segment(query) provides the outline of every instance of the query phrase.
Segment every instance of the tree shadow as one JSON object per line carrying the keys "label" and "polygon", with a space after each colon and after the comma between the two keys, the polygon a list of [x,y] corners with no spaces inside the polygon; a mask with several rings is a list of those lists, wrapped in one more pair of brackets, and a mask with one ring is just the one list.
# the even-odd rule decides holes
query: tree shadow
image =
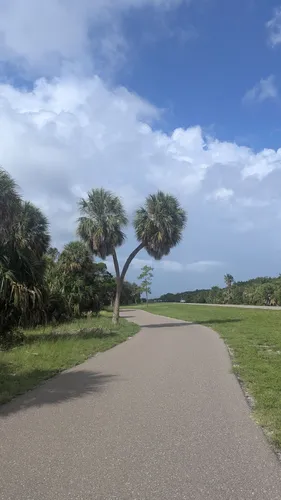
{"label": "tree shadow", "polygon": [[[105,388],[109,383],[113,381],[116,376],[112,374],[105,374],[84,370],[75,370],[61,373],[55,376],[53,372],[36,369],[27,374],[32,385],[32,381],[42,384],[37,387],[5,404],[0,407],[0,418],[6,417],[12,414],[20,411],[24,411],[30,408],[35,407],[39,408],[46,405],[58,404],[88,395],[99,392]],[[2,376],[5,375],[7,382],[11,377],[11,383],[20,383],[20,375],[16,381],[8,366],[5,367],[6,373],[3,373],[3,366],[1,366]],[[19,385],[23,390],[27,390],[28,386],[24,388]],[[42,382],[48,378],[50,379],[43,383]]]}
{"label": "tree shadow", "polygon": [[185,326],[185,327],[197,325],[208,325],[215,324],[234,323],[242,321],[239,319],[231,319],[219,320],[211,319],[209,320],[202,321],[196,322],[172,322],[168,323],[150,324],[141,324],[140,326],[143,328],[160,328],[158,329],[165,328],[181,327]]}
{"label": "tree shadow", "polygon": [[202,325],[219,324],[236,323],[241,322],[241,319],[237,318],[231,318],[227,319],[212,319],[201,321],[195,322],[191,324],[194,324]]}
{"label": "tree shadow", "polygon": [[168,328],[179,327],[186,326],[184,327],[190,326],[190,323],[186,322],[171,322],[169,323],[150,324],[141,324],[140,326],[143,328],[156,328],[160,329],[163,328]]}
{"label": "tree shadow", "polygon": [[48,341],[52,342],[59,341],[67,341],[71,339],[83,340],[87,340],[95,338],[104,339],[114,337],[118,335],[118,332],[110,330],[111,331],[106,331],[102,329],[95,329],[91,330],[69,333],[71,332],[62,333],[64,332],[56,332],[32,334],[26,336],[23,343],[27,345],[42,341]]}

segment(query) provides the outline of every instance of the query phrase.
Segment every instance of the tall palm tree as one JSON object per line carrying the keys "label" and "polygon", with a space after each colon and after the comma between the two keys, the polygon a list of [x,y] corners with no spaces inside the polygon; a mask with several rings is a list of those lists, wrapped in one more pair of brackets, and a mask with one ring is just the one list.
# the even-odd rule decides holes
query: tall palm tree
{"label": "tall palm tree", "polygon": [[121,246],[125,240],[125,236],[123,229],[128,223],[128,219],[124,208],[119,198],[111,192],[101,188],[99,189],[94,189],[88,193],[88,198],[79,200],[79,207],[81,215],[78,221],[78,234],[91,250],[93,254],[104,260],[112,254],[116,273],[116,294],[113,318],[114,322],[118,322],[120,301],[123,281],[121,278],[119,265],[116,253],[116,248]]}
{"label": "tall palm tree", "polygon": [[226,274],[224,277],[224,281],[227,287],[227,302],[230,302],[232,293],[232,286],[234,282],[234,279],[232,275],[230,274]]}
{"label": "tall palm tree", "polygon": [[232,275],[230,274],[226,274],[224,277],[224,281],[227,287],[227,288],[231,288],[232,284],[234,283],[234,279]]}
{"label": "tall palm tree", "polygon": [[169,254],[170,250],[181,241],[182,233],[187,221],[187,216],[185,212],[180,206],[178,200],[173,196],[160,191],[156,194],[148,196],[143,207],[136,211],[134,221],[135,232],[139,244],[129,256],[121,272],[116,252],[116,248],[122,245],[126,239],[123,230],[128,223],[128,219],[120,199],[109,191],[102,189],[94,189],[88,193],[88,198],[80,200],[79,205],[81,216],[78,222],[78,234],[91,249],[93,253],[103,259],[112,254],[116,275],[116,295],[114,304],[113,319],[114,323],[118,322],[122,288],[127,271],[133,259],[142,249],[146,249],[151,256],[158,260]]}

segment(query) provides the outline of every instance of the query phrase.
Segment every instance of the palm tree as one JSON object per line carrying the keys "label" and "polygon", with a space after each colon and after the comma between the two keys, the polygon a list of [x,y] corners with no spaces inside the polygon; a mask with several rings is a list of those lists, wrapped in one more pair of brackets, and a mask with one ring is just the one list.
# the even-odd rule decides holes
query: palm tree
{"label": "palm tree", "polygon": [[112,254],[116,276],[116,292],[113,315],[113,323],[118,322],[122,288],[127,271],[133,259],[142,249],[146,249],[149,255],[158,260],[169,254],[170,250],[180,242],[187,219],[185,211],[181,208],[177,199],[173,196],[160,191],[156,194],[148,196],[143,207],[136,211],[134,221],[135,232],[139,244],[129,256],[121,272],[116,252],[116,248],[122,245],[125,240],[124,228],[128,223],[128,219],[120,199],[109,191],[102,189],[94,189],[88,193],[88,198],[80,200],[79,205],[81,216],[78,221],[78,233],[82,240],[89,246],[93,253],[103,259]]}
{"label": "palm tree", "polygon": [[0,243],[3,244],[7,236],[13,232],[13,226],[16,218],[20,210],[21,206],[21,199],[18,193],[18,189],[16,183],[8,173],[0,167],[0,212],[1,216],[0,223]]}
{"label": "palm tree", "polygon": [[88,200],[81,199],[79,203],[80,212],[82,215],[79,219],[78,234],[88,245],[94,254],[104,260],[108,255],[114,255],[115,249],[123,244],[125,240],[125,236],[122,230],[128,223],[127,215],[119,198],[112,193],[101,188],[102,189],[94,189],[88,193]]}
{"label": "palm tree", "polygon": [[72,241],[64,246],[64,248],[60,255],[59,254],[58,262],[61,272],[76,272],[81,273],[85,275],[94,271],[93,270],[94,264],[92,254],[88,248],[80,241]]}
{"label": "palm tree", "polygon": [[227,287],[227,288],[231,288],[232,284],[234,283],[234,279],[232,275],[230,274],[226,274],[224,277],[224,281]]}
{"label": "palm tree", "polygon": [[57,263],[53,263],[54,274],[51,270],[50,275],[52,290],[63,295],[65,297],[70,314],[79,315],[85,311],[93,310],[96,306],[97,300],[96,271],[96,267],[93,260],[92,252],[80,241],[73,241],[65,245],[65,246],[58,258]]}
{"label": "palm tree", "polygon": [[234,279],[232,275],[230,274],[226,274],[224,277],[224,281],[227,287],[227,302],[229,303],[231,299],[232,291],[232,286],[234,282]]}
{"label": "palm tree", "polygon": [[22,201],[17,191],[16,184],[7,172],[0,170],[0,209],[1,213],[0,230],[0,306],[2,313],[0,320],[0,336],[10,331],[13,326],[18,322],[20,317],[30,316],[32,309],[38,306],[41,298],[41,288],[43,284],[43,278],[45,267],[45,261],[43,256],[49,245],[48,222],[39,209],[31,204]]}
{"label": "palm tree", "polygon": [[18,272],[19,279],[29,284],[42,284],[44,275],[46,260],[43,258],[47,251],[50,243],[49,226],[47,219],[40,209],[29,202],[22,202],[20,212],[16,224],[14,238],[15,236],[15,245],[17,252],[15,257],[18,261]]}

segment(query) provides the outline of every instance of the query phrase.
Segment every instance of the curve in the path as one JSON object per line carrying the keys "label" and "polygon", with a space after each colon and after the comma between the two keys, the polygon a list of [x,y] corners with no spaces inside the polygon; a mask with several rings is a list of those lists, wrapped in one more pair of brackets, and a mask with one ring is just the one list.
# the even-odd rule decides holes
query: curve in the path
{"label": "curve in the path", "polygon": [[279,462],[266,441],[262,432],[251,419],[248,407],[231,369],[230,361],[225,346],[216,333],[207,328],[149,314],[144,311],[128,311],[123,314],[143,327],[140,333],[130,340],[53,379],[42,386],[2,408],[0,426],[1,437],[0,498],[4,500],[174,500],[281,500],[281,471]]}

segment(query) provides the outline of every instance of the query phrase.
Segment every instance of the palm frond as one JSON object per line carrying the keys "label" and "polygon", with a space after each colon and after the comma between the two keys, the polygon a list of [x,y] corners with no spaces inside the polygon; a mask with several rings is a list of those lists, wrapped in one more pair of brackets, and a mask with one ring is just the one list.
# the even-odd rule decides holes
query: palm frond
{"label": "palm frond", "polygon": [[149,255],[158,260],[169,254],[171,249],[180,243],[185,226],[187,222],[187,215],[180,205],[178,201],[173,195],[164,193],[160,191],[158,193],[148,196],[144,206],[137,210],[134,220],[134,224],[137,240],[143,243]]}
{"label": "palm frond", "polygon": [[115,248],[121,246],[125,240],[125,235],[122,230],[128,223],[128,219],[124,208],[119,198],[111,192],[100,188],[102,189],[94,189],[88,193],[88,198],[80,200],[78,204],[81,216],[78,220],[78,226],[77,233],[81,239],[85,242],[93,253],[103,259],[112,254]]}

